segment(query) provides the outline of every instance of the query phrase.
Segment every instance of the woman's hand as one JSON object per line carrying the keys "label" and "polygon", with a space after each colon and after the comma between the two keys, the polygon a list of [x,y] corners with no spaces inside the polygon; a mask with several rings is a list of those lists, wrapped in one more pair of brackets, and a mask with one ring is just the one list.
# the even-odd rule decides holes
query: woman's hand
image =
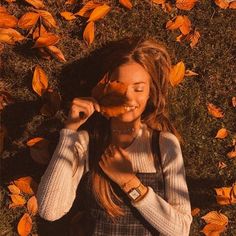
{"label": "woman's hand", "polygon": [[[113,145],[110,145],[105,151],[99,163],[99,165],[107,176],[116,183],[120,186],[122,186],[126,183],[131,179],[136,177],[133,171],[132,165],[128,152],[121,148],[122,147],[117,147]],[[137,177],[137,181],[139,181],[138,179]]]}
{"label": "woman's hand", "polygon": [[73,99],[69,114],[67,119],[65,123],[65,128],[76,130],[84,123],[85,123],[88,118],[93,114],[95,110],[99,112],[100,112],[100,107],[96,100],[94,98],[90,97],[85,97],[83,98],[75,98]]}

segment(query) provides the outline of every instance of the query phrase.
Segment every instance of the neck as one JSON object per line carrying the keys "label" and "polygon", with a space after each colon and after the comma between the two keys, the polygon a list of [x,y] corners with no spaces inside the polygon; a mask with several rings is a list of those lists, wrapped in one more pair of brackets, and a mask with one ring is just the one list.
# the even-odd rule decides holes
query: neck
{"label": "neck", "polygon": [[140,118],[134,121],[130,122],[122,122],[119,120],[114,118],[112,119],[111,120],[111,131],[112,143],[125,148],[125,147],[129,146],[137,135],[141,125],[141,120]]}

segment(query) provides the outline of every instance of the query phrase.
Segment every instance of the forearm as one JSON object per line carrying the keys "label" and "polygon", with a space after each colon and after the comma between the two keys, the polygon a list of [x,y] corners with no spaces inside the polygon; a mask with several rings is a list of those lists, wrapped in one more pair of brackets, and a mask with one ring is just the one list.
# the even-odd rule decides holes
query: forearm
{"label": "forearm", "polygon": [[76,189],[82,175],[84,166],[81,162],[78,166],[77,164],[77,169],[73,177],[73,165],[76,161],[76,157],[74,151],[74,144],[78,137],[77,132],[66,129],[62,129],[60,133],[60,139],[55,151],[49,164],[44,174],[41,179],[38,189],[37,193],[37,197],[39,206],[39,213],[44,219],[52,221],[58,219],[68,212],[71,207],[75,197]]}

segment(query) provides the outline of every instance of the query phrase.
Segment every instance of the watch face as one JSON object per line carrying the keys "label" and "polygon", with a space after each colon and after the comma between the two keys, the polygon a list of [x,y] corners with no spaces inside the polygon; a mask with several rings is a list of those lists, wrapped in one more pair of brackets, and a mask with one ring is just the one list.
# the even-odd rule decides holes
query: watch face
{"label": "watch face", "polygon": [[129,196],[134,200],[138,198],[140,195],[140,193],[135,189],[134,189],[129,192]]}

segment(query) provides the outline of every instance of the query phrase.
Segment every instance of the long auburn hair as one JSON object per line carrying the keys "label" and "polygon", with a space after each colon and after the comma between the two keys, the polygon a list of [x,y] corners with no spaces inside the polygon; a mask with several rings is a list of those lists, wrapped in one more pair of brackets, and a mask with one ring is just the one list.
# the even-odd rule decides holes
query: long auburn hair
{"label": "long auburn hair", "polygon": [[[105,62],[106,70],[109,78],[115,69],[124,64],[131,62],[135,62],[141,65],[149,74],[151,78],[150,87],[150,97],[147,103],[146,108],[142,115],[141,119],[146,125],[152,129],[171,132],[181,139],[181,138],[177,131],[168,118],[168,113],[166,108],[169,80],[169,75],[171,68],[171,62],[170,57],[164,45],[153,38],[144,39],[140,38],[127,38],[117,42],[119,49],[113,52]],[[94,114],[92,124],[92,128],[89,128],[90,141],[89,142],[89,163],[91,174],[92,191],[99,205],[110,215],[113,220],[118,216],[124,215],[124,211],[115,200],[122,201],[114,192],[111,181],[100,168],[99,163],[101,156],[104,151],[109,144],[110,138],[110,122],[100,114]]]}

